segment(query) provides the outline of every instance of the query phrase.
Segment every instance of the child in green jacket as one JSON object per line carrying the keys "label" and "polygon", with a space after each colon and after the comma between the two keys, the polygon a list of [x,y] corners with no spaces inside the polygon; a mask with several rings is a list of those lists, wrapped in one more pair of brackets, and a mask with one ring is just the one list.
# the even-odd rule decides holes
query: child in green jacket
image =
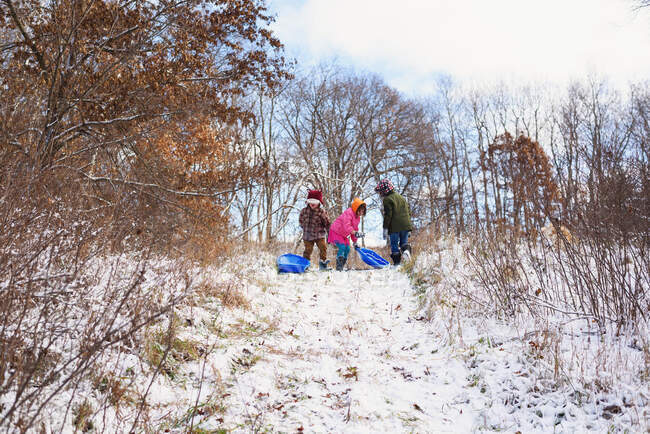
{"label": "child in green jacket", "polygon": [[391,251],[391,255],[394,265],[399,265],[402,259],[409,260],[411,255],[411,247],[408,241],[409,235],[413,228],[411,220],[409,207],[405,199],[398,193],[394,189],[394,187],[390,180],[384,179],[376,186],[375,190],[382,197],[383,205],[383,217],[384,239],[390,238]]}

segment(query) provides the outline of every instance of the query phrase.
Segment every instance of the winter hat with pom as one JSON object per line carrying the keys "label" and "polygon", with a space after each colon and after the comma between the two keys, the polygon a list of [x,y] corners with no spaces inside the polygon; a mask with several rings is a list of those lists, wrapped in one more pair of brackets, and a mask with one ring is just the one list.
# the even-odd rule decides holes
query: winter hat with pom
{"label": "winter hat with pom", "polygon": [[307,198],[307,203],[319,203],[323,205],[324,205],[322,194],[323,193],[319,190],[309,190]]}
{"label": "winter hat with pom", "polygon": [[392,191],[393,191],[394,187],[390,180],[386,179],[384,179],[379,182],[375,188],[375,191],[379,193],[381,196],[385,196]]}

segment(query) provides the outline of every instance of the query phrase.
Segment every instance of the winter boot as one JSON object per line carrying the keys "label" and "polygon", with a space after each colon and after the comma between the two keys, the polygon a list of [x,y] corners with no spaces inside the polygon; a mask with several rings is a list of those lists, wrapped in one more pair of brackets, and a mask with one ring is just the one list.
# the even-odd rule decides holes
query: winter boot
{"label": "winter boot", "polygon": [[332,269],[328,266],[330,262],[330,260],[324,260],[326,261],[319,260],[319,270],[321,271],[325,271],[330,270]]}
{"label": "winter boot", "polygon": [[401,258],[402,254],[400,253],[391,253],[391,257],[395,266],[399,265],[401,261]]}
{"label": "winter boot", "polygon": [[401,251],[404,262],[406,262],[410,261],[411,257],[411,247],[408,243],[401,246]]}
{"label": "winter boot", "polygon": [[346,262],[347,258],[342,256],[337,256],[336,261],[336,270],[339,271],[343,271],[343,268]]}

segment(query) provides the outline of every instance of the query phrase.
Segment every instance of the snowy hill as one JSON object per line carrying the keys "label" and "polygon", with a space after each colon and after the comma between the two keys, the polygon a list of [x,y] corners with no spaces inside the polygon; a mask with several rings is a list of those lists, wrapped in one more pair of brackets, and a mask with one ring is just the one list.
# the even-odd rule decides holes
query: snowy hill
{"label": "snowy hill", "polygon": [[[541,325],[531,320],[504,321],[478,316],[461,306],[458,297],[443,298],[441,288],[472,283],[462,266],[462,249],[453,247],[437,254],[437,270],[444,277],[437,285],[414,287],[402,268],[339,272],[311,272],[304,275],[276,275],[270,256],[257,271],[245,294],[251,304],[250,309],[229,311],[219,317],[219,327],[224,337],[210,358],[201,397],[196,401],[196,391],[188,396],[187,408],[196,402],[219,400],[224,413],[195,419],[203,428],[282,432],[470,432],[482,430],[515,432],[584,431],[602,432],[611,429],[648,429],[648,380],[638,382],[634,370],[648,365],[641,350],[630,348],[625,338],[596,337],[594,330],[578,322]],[[421,255],[412,273],[432,270],[432,255]],[[198,378],[199,364],[187,368]],[[175,388],[172,382],[165,386],[170,392]],[[557,361],[548,357],[556,352]]]}
{"label": "snowy hill", "polygon": [[236,256],[219,268],[196,268],[194,291],[169,318],[146,330],[139,351],[106,353],[93,377],[77,390],[59,395],[44,416],[46,431],[128,431],[138,413],[147,430],[158,432],[467,432],[483,431],[530,432],[642,431],[650,428],[648,373],[648,350],[624,335],[600,334],[588,321],[519,317],[497,319],[480,313],[466,295],[477,291],[459,244],[442,242],[436,249],[419,254],[411,265],[380,270],[355,269],[301,274],[277,274],[272,254]]}

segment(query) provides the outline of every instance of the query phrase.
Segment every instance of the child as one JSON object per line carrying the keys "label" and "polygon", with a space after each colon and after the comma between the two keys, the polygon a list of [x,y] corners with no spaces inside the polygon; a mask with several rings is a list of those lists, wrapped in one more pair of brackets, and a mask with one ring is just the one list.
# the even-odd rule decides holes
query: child
{"label": "child", "polygon": [[358,231],[359,224],[361,216],[365,215],[366,211],[366,204],[359,198],[354,198],[350,208],[346,209],[332,224],[329,232],[328,243],[335,244],[338,249],[337,253],[336,266],[336,271],[342,271],[350,251],[350,247],[348,237],[352,239],[356,249],[357,245],[357,239],[363,237],[363,234]]}
{"label": "child", "polygon": [[320,255],[319,266],[319,270],[326,270],[329,262],[327,259],[327,246],[325,242],[325,238],[330,226],[330,222],[326,212],[320,205],[324,205],[321,190],[309,190],[307,198],[307,206],[301,210],[299,218],[299,223],[303,231],[303,237],[305,248],[303,257],[309,260],[313,251],[315,243],[318,247]]}
{"label": "child", "polygon": [[411,247],[408,243],[409,235],[413,228],[412,226],[409,207],[406,201],[401,195],[394,191],[394,187],[390,180],[384,179],[376,186],[375,191],[379,193],[383,201],[383,217],[384,239],[390,238],[391,251],[391,255],[394,265],[399,265],[403,256],[406,261],[410,259],[411,253]]}

